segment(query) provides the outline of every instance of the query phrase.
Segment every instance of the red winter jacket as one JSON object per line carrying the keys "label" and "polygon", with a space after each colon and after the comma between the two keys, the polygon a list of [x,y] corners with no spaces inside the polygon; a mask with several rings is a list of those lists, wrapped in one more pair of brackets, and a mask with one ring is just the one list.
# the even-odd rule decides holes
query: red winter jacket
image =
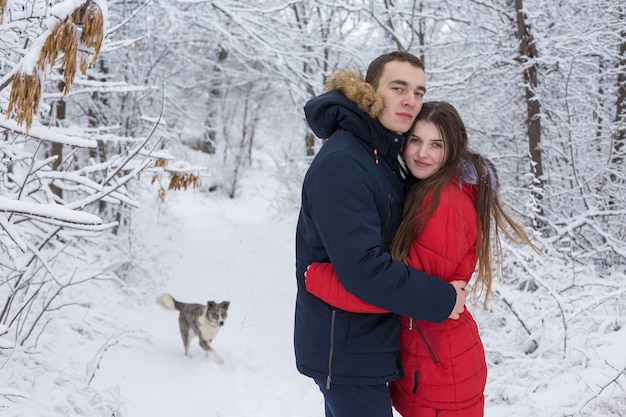
{"label": "red winter jacket", "polygon": [[[439,409],[461,409],[472,405],[481,400],[486,383],[487,372],[484,349],[474,319],[466,308],[458,320],[448,319],[441,323],[434,323],[403,317],[400,335],[401,354],[404,376],[389,384],[394,406],[404,417],[415,415],[410,411],[418,406]],[[442,190],[439,205],[411,246],[407,261],[409,265],[447,281],[462,280],[469,282],[477,264],[477,217],[475,205],[476,191],[475,187],[465,184],[461,186],[456,178]],[[307,290],[333,306],[356,313],[378,313],[386,311],[363,301],[347,292],[337,277],[330,263],[313,263],[307,273],[306,284]],[[431,197],[427,197],[423,204],[428,204]]]}

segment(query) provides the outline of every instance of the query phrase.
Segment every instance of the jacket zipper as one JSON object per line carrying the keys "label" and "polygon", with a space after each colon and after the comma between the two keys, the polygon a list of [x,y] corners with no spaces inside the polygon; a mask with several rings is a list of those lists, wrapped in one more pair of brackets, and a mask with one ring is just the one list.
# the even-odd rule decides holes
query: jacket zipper
{"label": "jacket zipper", "polygon": [[[390,194],[388,195],[389,199],[389,210],[386,223],[385,223],[382,234],[382,240],[381,244],[384,244],[386,239],[387,232],[391,223],[393,215],[393,205],[394,201],[393,196]],[[387,249],[388,251],[388,246],[384,246],[386,251]]]}
{"label": "jacket zipper", "polygon": [[[431,357],[435,363],[439,363],[440,362],[438,358],[435,354],[432,348],[426,338],[421,329],[417,323],[415,323],[415,327],[419,334],[421,338],[424,342],[428,350]],[[413,330],[413,320],[411,317],[409,320],[409,330]]]}
{"label": "jacket zipper", "polygon": [[330,347],[328,359],[328,374],[326,382],[326,390],[330,389],[331,384],[332,380],[332,363],[334,351],[334,328],[335,324],[336,310],[333,308],[332,313],[330,332]]}

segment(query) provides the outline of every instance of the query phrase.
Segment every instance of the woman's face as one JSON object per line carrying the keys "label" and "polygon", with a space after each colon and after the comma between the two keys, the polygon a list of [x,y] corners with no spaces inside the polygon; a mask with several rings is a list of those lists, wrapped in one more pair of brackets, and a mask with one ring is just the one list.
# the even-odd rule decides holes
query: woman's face
{"label": "woman's face", "polygon": [[444,140],[439,130],[434,123],[428,121],[420,120],[415,125],[413,130],[407,139],[404,150],[404,159],[406,164],[412,175],[419,179],[424,179],[428,178],[437,172],[443,165],[446,159],[446,152]]}

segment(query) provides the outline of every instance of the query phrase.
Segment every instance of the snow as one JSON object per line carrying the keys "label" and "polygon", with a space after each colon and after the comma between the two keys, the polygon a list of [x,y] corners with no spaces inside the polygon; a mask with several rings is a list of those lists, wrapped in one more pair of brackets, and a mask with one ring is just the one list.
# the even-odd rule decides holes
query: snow
{"label": "snow", "polygon": [[[29,136],[33,138],[37,138],[48,141],[77,147],[90,148],[97,148],[97,141],[83,138],[63,133],[65,129],[57,128],[52,128],[34,123],[29,130]],[[4,120],[0,117],[0,128],[25,134],[26,130],[26,125],[19,125],[15,120],[11,119]]]}
{"label": "snow", "polygon": [[[102,386],[117,385],[131,416],[208,415],[231,416],[253,415],[286,416],[306,415],[301,410],[311,409],[311,415],[319,415],[321,401],[316,386],[295,371],[292,349],[292,323],[295,283],[293,276],[293,233],[295,222],[294,212],[279,221],[268,210],[268,201],[260,196],[244,201],[213,198],[192,193],[168,194],[168,219],[155,220],[149,236],[145,236],[148,241],[166,243],[155,247],[158,264],[154,266],[165,275],[163,284],[147,294],[143,304],[120,312],[119,323],[125,323],[128,330],[144,332],[149,342],[113,351],[104,358],[94,382]],[[210,300],[231,302],[227,319],[212,345],[226,361],[221,366],[203,352],[194,338],[190,350],[191,357],[185,357],[178,328],[177,313],[157,305],[156,299],[164,291],[180,301],[202,303]],[[274,220],[268,224],[268,216]]]}
{"label": "snow", "polygon": [[[295,290],[294,265],[294,236],[297,213],[296,205],[276,204],[285,183],[267,167],[256,166],[245,175],[237,198],[201,190],[168,193],[165,202],[159,205],[151,194],[140,208],[132,211],[131,225],[133,241],[116,249],[133,260],[121,266],[101,267],[111,273],[102,279],[90,280],[64,291],[66,307],[50,320],[34,346],[25,348],[2,336],[9,328],[0,325],[0,415],[13,417],[102,416],[130,417],[207,416],[256,416],[323,417],[323,397],[312,381],[296,372],[292,347]],[[569,416],[616,416],[626,409],[623,381],[624,318],[609,314],[599,323],[567,323],[568,342],[575,346],[563,354],[561,334],[544,334],[540,348],[533,357],[522,353],[524,332],[515,337],[516,323],[497,324],[504,319],[493,312],[474,309],[487,352],[489,366],[486,417]],[[185,357],[175,312],[164,308],[155,301],[165,291],[180,301],[202,303],[210,300],[231,302],[228,317],[212,344],[225,361],[219,366],[212,357],[206,357],[194,338],[190,349],[191,357]],[[534,306],[538,310],[524,309],[524,319],[549,320],[544,306]],[[13,346],[17,347],[9,357],[3,353]]]}
{"label": "snow", "polygon": [[102,224],[102,220],[97,216],[85,212],[70,210],[57,204],[45,204],[31,203],[12,199],[8,199],[0,196],[0,212],[17,212],[26,215],[51,218],[70,223],[79,223],[87,225],[97,225]]}

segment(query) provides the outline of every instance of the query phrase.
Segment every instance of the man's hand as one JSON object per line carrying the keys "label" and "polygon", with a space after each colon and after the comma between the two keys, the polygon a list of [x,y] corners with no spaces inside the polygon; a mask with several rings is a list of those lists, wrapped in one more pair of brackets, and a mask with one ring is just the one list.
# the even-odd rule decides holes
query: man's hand
{"label": "man's hand", "polygon": [[449,284],[452,284],[456,291],[456,303],[449,317],[451,319],[455,320],[459,319],[460,315],[464,310],[464,306],[468,296],[468,292],[469,291],[465,290],[466,282],[458,280],[460,281],[453,281]]}

